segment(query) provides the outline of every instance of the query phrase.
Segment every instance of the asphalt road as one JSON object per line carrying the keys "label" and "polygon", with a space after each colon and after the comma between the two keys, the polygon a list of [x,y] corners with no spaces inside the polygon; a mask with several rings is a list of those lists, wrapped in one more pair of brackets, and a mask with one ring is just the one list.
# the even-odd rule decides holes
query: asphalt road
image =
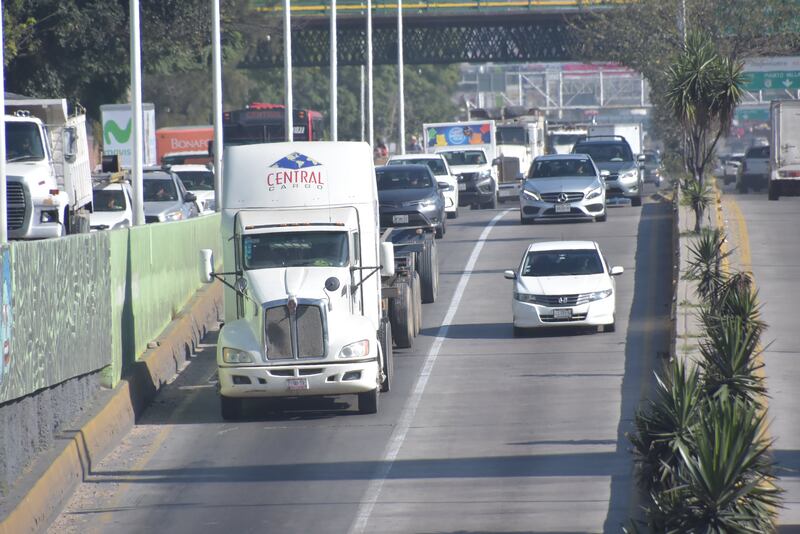
{"label": "asphalt road", "polygon": [[724,207],[729,231],[737,235],[737,255],[744,269],[751,268],[758,288],[763,318],[769,327],[763,337],[766,383],[769,394],[768,405],[771,436],[775,439],[774,456],[779,466],[779,485],[787,492],[783,495],[785,508],[779,511],[780,532],[800,532],[800,437],[800,426],[796,423],[800,409],[800,398],[797,394],[797,385],[800,381],[800,337],[797,332],[797,318],[798,280],[800,276],[800,197],[783,197],[777,202],[770,202],[764,193],[737,194],[730,188],[726,188]]}
{"label": "asphalt road", "polygon": [[[356,414],[354,397],[280,402],[277,412],[258,402],[248,405],[246,421],[222,422],[214,386],[213,341],[162,394],[120,446],[98,465],[48,532],[139,533],[143,532],[420,533],[617,532],[636,507],[626,432],[634,409],[650,383],[652,365],[669,347],[669,309],[671,286],[671,214],[669,204],[648,200],[642,208],[611,208],[607,222],[520,225],[518,212],[508,205],[497,210],[463,211],[440,242],[441,290],[437,303],[424,306],[424,329],[413,350],[395,351],[395,379],[392,392],[381,397],[380,413],[371,417]],[[615,333],[563,330],[517,339],[511,338],[511,283],[503,278],[503,269],[516,268],[525,246],[535,239],[588,239],[598,241],[610,263],[626,267],[617,284],[617,329]]]}

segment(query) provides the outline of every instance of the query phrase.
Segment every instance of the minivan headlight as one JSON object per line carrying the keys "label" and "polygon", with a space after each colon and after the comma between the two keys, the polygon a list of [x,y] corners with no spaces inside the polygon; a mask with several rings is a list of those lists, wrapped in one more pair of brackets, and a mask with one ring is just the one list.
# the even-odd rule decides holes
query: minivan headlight
{"label": "minivan headlight", "polygon": [[630,182],[638,180],[638,170],[634,169],[620,174],[619,180],[622,182]]}
{"label": "minivan headlight", "polygon": [[612,289],[608,289],[606,290],[590,293],[587,296],[589,302],[603,299],[609,297],[612,293]]}
{"label": "minivan headlight", "polygon": [[164,220],[167,221],[175,221],[183,219],[183,212],[179,210],[174,210],[176,211],[167,212],[164,216]]}
{"label": "minivan headlight", "polygon": [[369,353],[369,340],[362,340],[344,346],[341,350],[338,357],[341,358],[359,358],[367,356]]}
{"label": "minivan headlight", "polygon": [[222,352],[222,358],[225,363],[232,364],[238,364],[253,363],[253,357],[249,352],[233,348],[225,347]]}

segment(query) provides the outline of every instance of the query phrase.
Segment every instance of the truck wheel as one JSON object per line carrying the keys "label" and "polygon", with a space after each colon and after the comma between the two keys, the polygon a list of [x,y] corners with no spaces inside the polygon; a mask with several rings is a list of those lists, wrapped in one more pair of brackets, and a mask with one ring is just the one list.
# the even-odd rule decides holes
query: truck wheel
{"label": "truck wheel", "polygon": [[373,414],[377,413],[378,409],[379,392],[377,388],[371,391],[362,393],[358,393],[358,411],[362,414]]}
{"label": "truck wheel", "polygon": [[244,399],[221,396],[220,397],[221,415],[224,420],[229,421],[238,420],[241,416],[243,401]]}
{"label": "truck wheel", "polygon": [[483,208],[488,209],[496,209],[497,207],[497,196],[495,193],[492,198],[483,205]]}
{"label": "truck wheel", "polygon": [[438,280],[439,276],[438,263],[438,256],[434,240],[426,240],[418,259],[419,274],[421,279],[422,293],[422,303],[434,303],[438,295]]}
{"label": "truck wheel", "polygon": [[421,284],[419,273],[418,274],[415,270],[412,275],[412,300],[414,305],[415,331],[414,335],[417,336],[421,330],[422,324],[422,307]]}
{"label": "truck wheel", "polygon": [[441,220],[439,225],[436,227],[435,232],[435,237],[436,239],[440,239],[445,235],[446,231],[446,218],[447,220],[446,214]]}
{"label": "truck wheel", "polygon": [[779,200],[780,194],[780,185],[774,181],[770,180],[768,186],[768,199],[774,201]]}
{"label": "truck wheel", "polygon": [[387,320],[383,320],[383,327],[379,332],[379,338],[381,345],[383,356],[383,364],[382,362],[384,378],[380,388],[381,392],[390,392],[391,382],[393,378],[393,359],[392,336],[391,323]]}
{"label": "truck wheel", "polygon": [[411,288],[407,282],[398,283],[399,296],[393,300],[393,304],[391,307],[392,325],[392,329],[394,341],[398,348],[411,348],[413,344],[414,332],[414,312]]}
{"label": "truck wheel", "polygon": [[446,216],[451,219],[455,219],[458,218],[458,205],[455,210],[455,211],[446,213]]}

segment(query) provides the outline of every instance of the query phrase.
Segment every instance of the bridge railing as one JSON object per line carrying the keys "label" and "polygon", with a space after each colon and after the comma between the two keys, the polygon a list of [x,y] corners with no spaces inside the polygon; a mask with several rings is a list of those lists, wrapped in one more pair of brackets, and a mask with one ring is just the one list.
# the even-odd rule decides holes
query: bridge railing
{"label": "bridge railing", "polygon": [[[424,13],[446,13],[482,10],[500,11],[575,9],[583,5],[598,3],[601,1],[573,0],[411,0],[403,3],[403,7],[409,15],[415,12]],[[319,0],[292,0],[291,13],[302,16],[326,15],[330,10],[330,3]],[[344,16],[365,13],[367,8],[366,0],[337,0],[337,12]],[[383,15],[394,14],[397,9],[397,2],[378,1],[373,2],[373,13],[378,16]],[[279,12],[283,10],[282,0],[261,0],[256,2],[255,6],[258,11],[265,12]]]}
{"label": "bridge railing", "polygon": [[0,274],[4,354],[0,363],[0,404],[61,383],[75,377],[102,370],[109,387],[117,383],[125,366],[130,364],[146,350],[148,342],[156,338],[188,301],[200,285],[198,270],[198,249],[211,248],[219,255],[219,215],[190,220],[32,242],[13,242],[3,250]]}

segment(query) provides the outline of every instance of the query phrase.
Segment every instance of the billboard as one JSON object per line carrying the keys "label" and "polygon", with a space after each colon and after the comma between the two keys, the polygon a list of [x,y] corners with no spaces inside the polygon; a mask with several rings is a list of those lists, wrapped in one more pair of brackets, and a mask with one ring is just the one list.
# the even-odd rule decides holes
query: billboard
{"label": "billboard", "polygon": [[[120,165],[124,168],[130,168],[132,164],[132,113],[131,104],[100,105],[103,135],[103,155],[119,155]],[[155,121],[155,110],[153,104],[145,103],[143,107],[143,165],[148,166],[157,164],[156,153]]]}
{"label": "billboard", "polygon": [[482,121],[480,122],[471,122],[424,125],[425,132],[426,148],[432,148],[450,146],[477,145],[493,145],[493,127],[492,121]]}

